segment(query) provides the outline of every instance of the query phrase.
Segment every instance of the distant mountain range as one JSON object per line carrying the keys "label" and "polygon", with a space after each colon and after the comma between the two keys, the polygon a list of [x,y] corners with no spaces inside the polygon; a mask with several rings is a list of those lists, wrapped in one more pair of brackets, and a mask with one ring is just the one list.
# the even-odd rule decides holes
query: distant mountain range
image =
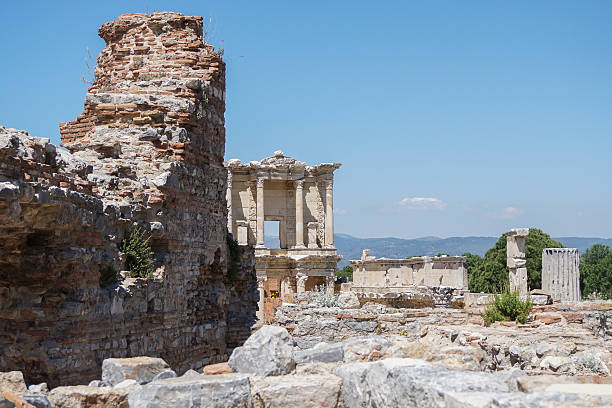
{"label": "distant mountain range", "polygon": [[[380,258],[384,257],[400,259],[409,256],[415,256],[424,255],[433,256],[439,253],[443,253],[451,255],[459,255],[468,252],[482,256],[496,243],[499,237],[453,237],[449,238],[425,237],[413,239],[387,238],[359,238],[346,234],[334,234],[334,243],[343,259],[339,264],[340,268],[349,264],[349,260],[361,259],[362,249],[371,249],[370,254]],[[565,247],[578,248],[581,253],[595,244],[602,244],[612,247],[612,238],[559,237],[554,239],[562,243]],[[278,248],[279,242],[277,237],[265,236],[265,244],[270,248]]]}
{"label": "distant mountain range", "polygon": [[[468,252],[481,256],[496,243],[499,237],[453,237],[449,238],[427,237],[412,239],[388,238],[358,238],[345,234],[334,234],[334,241],[339,253],[343,258],[338,267],[342,267],[349,264],[349,260],[361,259],[362,249],[371,249],[370,254],[379,258],[383,257],[400,259],[409,256],[427,255],[431,256],[441,253],[452,255],[459,255]],[[581,253],[595,244],[602,244],[612,247],[612,238],[559,237],[554,239],[562,243],[565,247],[578,248]]]}

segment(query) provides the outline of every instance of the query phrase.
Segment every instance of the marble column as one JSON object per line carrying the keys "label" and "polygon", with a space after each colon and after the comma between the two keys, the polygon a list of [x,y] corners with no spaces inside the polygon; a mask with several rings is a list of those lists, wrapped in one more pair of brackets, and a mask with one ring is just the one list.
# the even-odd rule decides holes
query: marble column
{"label": "marble column", "polygon": [[267,278],[264,276],[257,276],[257,282],[259,295],[258,306],[258,310],[256,316],[258,319],[263,321],[265,318],[264,308],[265,306],[265,283]]}
{"label": "marble column", "polygon": [[334,295],[334,287],[335,277],[333,276],[327,276],[326,279],[326,293],[330,295]]}
{"label": "marble column", "polygon": [[233,225],[232,202],[232,174],[231,170],[228,170],[227,181],[227,189],[226,196],[228,212],[227,221],[227,228],[229,233],[233,235]]}
{"label": "marble column", "polygon": [[264,178],[257,178],[257,187],[256,210],[257,223],[256,238],[256,247],[262,248],[265,247],[264,234]]}
{"label": "marble column", "polygon": [[518,228],[510,230],[507,236],[507,266],[509,269],[509,275],[510,291],[518,291],[520,295],[525,295],[528,293],[528,289],[525,246],[525,239],[529,232],[529,228]]}
{"label": "marble column", "polygon": [[330,248],[334,248],[334,244],[333,235],[334,231],[333,224],[333,181],[329,179],[326,183],[326,197],[325,204],[326,202],[325,219],[325,247]]}
{"label": "marble column", "polygon": [[303,210],[303,180],[296,180],[296,192],[295,203],[296,209],[296,237],[295,244],[296,248],[304,248],[304,233]]}
{"label": "marble column", "polygon": [[302,294],[306,292],[306,283],[308,276],[302,272],[298,272],[296,275],[297,291],[298,294]]}
{"label": "marble column", "polygon": [[575,248],[545,248],[542,252],[542,289],[549,292],[554,300],[558,300],[562,302],[581,302],[580,283],[579,258],[579,251]]}

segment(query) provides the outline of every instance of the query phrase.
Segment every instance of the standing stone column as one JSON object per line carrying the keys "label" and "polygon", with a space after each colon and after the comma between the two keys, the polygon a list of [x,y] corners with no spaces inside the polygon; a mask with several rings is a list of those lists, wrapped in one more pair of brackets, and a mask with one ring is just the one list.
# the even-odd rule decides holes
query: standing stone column
{"label": "standing stone column", "polygon": [[228,170],[227,181],[227,185],[226,196],[228,212],[227,223],[227,228],[229,233],[233,235],[233,224],[232,201],[232,174],[231,170]]}
{"label": "standing stone column", "polygon": [[306,292],[306,282],[308,278],[308,276],[302,272],[298,272],[296,275],[297,291],[298,294],[302,294]]}
{"label": "standing stone column", "polygon": [[542,252],[542,289],[549,292],[554,300],[558,300],[562,302],[581,302],[579,262],[579,251],[575,248],[545,248]]}
{"label": "standing stone column", "polygon": [[304,248],[304,232],[303,209],[303,180],[296,180],[296,196],[295,200],[296,210],[296,237],[295,244],[296,248]]}
{"label": "standing stone column", "polygon": [[258,310],[256,316],[258,319],[263,321],[265,318],[264,308],[265,306],[265,283],[267,279],[265,276],[257,276],[257,282],[259,295],[258,306]]}
{"label": "standing stone column", "polygon": [[333,235],[334,231],[333,224],[333,180],[328,180],[326,183],[326,199],[325,222],[325,247],[330,248],[334,248],[334,242]]}
{"label": "standing stone column", "polygon": [[326,293],[332,295],[334,295],[334,288],[335,276],[327,276],[326,279]]}
{"label": "standing stone column", "polygon": [[529,232],[529,228],[518,228],[516,229],[511,229],[507,236],[507,265],[509,269],[509,273],[510,291],[517,291],[522,295],[528,294],[527,274],[525,248],[525,238]]}
{"label": "standing stone column", "polygon": [[256,247],[262,248],[265,247],[264,234],[264,179],[260,177],[257,180],[257,187],[256,210],[257,223],[256,240]]}

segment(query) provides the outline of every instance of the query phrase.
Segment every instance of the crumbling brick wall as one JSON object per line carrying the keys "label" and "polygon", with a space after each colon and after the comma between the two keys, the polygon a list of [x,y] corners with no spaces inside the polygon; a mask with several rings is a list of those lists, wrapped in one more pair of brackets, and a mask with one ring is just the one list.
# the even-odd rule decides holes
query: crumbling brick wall
{"label": "crumbling brick wall", "polygon": [[[254,318],[256,286],[252,249],[242,248],[238,275],[228,276],[224,154],[225,66],[219,54],[202,39],[202,19],[174,13],[125,14],[101,27],[98,34],[108,43],[98,58],[95,81],[87,94],[83,112],[75,121],[60,124],[62,143],[71,153],[60,151],[43,139],[31,138],[22,132],[3,129],[0,133],[1,181],[4,187],[0,196],[1,235],[6,238],[0,246],[0,369],[22,369],[30,382],[79,383],[98,376],[102,358],[142,355],[160,356],[179,371],[225,360],[232,348],[244,341]],[[99,288],[100,269],[123,267],[117,247],[124,233],[136,224],[150,232],[156,268],[153,278],[126,278],[119,287]]]}

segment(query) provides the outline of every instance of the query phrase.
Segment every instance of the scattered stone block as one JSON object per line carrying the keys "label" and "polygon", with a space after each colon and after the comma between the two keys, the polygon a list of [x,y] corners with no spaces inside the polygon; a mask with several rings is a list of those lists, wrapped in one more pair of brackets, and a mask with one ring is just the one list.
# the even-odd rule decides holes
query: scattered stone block
{"label": "scattered stone block", "polygon": [[129,396],[129,408],[147,408],[151,407],[162,408],[192,407],[223,408],[250,408],[252,403],[249,379],[246,375],[238,374],[206,375],[202,374],[197,376],[172,378],[149,383],[132,392]]}
{"label": "scattered stone block", "polygon": [[344,348],[342,343],[326,344],[328,343],[320,343],[310,349],[295,351],[293,357],[297,365],[298,364],[313,363],[318,362],[325,363],[342,361],[344,358]]}
{"label": "scattered stone block", "polygon": [[232,369],[231,368],[227,362],[226,362],[221,363],[208,365],[203,368],[203,373],[207,375],[226,374],[232,373]]}
{"label": "scattered stone block", "polygon": [[111,386],[115,386],[125,380],[132,379],[141,385],[149,382],[158,374],[170,368],[166,362],[160,358],[141,356],[143,357],[123,358],[112,358],[104,360],[102,366],[102,381]]}
{"label": "scattered stone block", "polygon": [[164,379],[173,378],[177,377],[176,373],[172,370],[166,370],[159,373],[153,377],[152,381],[160,380]]}
{"label": "scattered stone block", "polygon": [[497,393],[509,391],[508,385],[501,378],[489,373],[452,370],[427,363],[423,360],[407,359],[396,359],[392,358],[370,363],[354,363],[341,366],[335,370],[335,374],[343,379],[343,402],[345,407],[376,406],[392,408],[393,407],[440,407],[439,401],[444,399],[446,394],[450,392],[482,392]]}
{"label": "scattered stone block", "polygon": [[48,396],[48,398],[54,408],[129,408],[127,397],[132,388],[122,388],[116,389],[109,387],[92,387],[81,385],[77,386],[65,386],[52,389]]}
{"label": "scattered stone block", "polygon": [[341,292],[337,300],[339,307],[343,309],[356,309],[360,308],[360,304],[359,300],[357,296],[354,292]]}
{"label": "scattered stone block", "polygon": [[343,342],[344,361],[348,362],[361,361],[373,361],[378,360],[384,356],[392,345],[391,343],[381,336],[375,335],[372,336],[349,339]]}
{"label": "scattered stone block", "polygon": [[12,371],[10,372],[0,372],[0,392],[6,391],[18,396],[22,395],[27,389],[22,372],[20,371]]}
{"label": "scattered stone block", "polygon": [[295,367],[295,362],[293,358],[293,340],[286,329],[276,326],[265,325],[251,335],[241,347],[237,347],[233,352],[228,362],[233,372],[242,373],[250,373],[262,376],[289,374]]}
{"label": "scattered stone block", "polygon": [[315,375],[303,376],[292,375],[288,376],[279,376],[259,378],[255,377],[251,379],[251,385],[252,398],[255,406],[274,408],[299,407],[302,408],[336,408],[339,400],[342,381],[339,377],[332,375]]}

